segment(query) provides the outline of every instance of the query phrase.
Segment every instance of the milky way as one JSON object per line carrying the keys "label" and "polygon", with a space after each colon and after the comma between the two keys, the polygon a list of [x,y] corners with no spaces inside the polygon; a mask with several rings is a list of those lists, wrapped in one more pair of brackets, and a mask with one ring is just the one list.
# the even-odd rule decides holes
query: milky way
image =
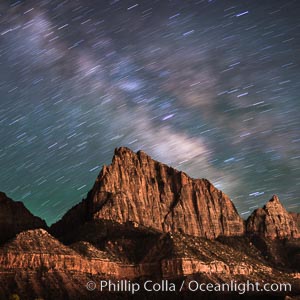
{"label": "milky way", "polygon": [[46,219],[49,224],[60,218],[65,211],[83,198],[91,187],[103,164],[109,164],[115,147],[126,146],[135,151],[142,149],[154,158],[186,172],[193,177],[208,179],[230,196],[244,218],[277,193],[288,210],[299,211],[299,173],[300,43],[299,1],[200,1],[167,0],[157,1],[127,1],[123,0],[101,1],[1,1],[0,8],[0,189],[13,199],[23,201],[32,212]]}

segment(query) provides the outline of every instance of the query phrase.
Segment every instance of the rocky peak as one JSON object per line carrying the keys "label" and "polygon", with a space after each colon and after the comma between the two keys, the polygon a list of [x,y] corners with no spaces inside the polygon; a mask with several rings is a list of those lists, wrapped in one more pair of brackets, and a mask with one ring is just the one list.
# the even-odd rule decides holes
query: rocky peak
{"label": "rocky peak", "polygon": [[70,224],[78,224],[91,219],[103,219],[120,223],[133,222],[140,226],[151,228],[164,232],[180,232],[191,235],[210,238],[215,238],[219,236],[243,235],[244,231],[244,223],[238,214],[232,202],[225,194],[214,187],[207,179],[193,179],[184,173],[152,159],[152,158],[142,151],[136,153],[125,147],[116,149],[111,165],[103,167],[93,188],[83,202],[72,209],[60,222],[53,226],[54,231],[63,231],[58,228],[65,228]]}
{"label": "rocky peak", "polygon": [[299,237],[299,231],[295,222],[293,218],[286,210],[281,203],[278,197],[275,194],[266,204],[263,208],[260,208],[254,211],[248,219],[247,222],[247,231],[251,234],[258,234],[270,239],[283,238],[295,238]]}
{"label": "rocky peak", "polygon": [[[119,157],[126,157],[126,156],[128,157],[136,155],[134,151],[133,152],[130,148],[124,147],[119,147],[114,150],[114,157],[112,158]],[[144,152],[140,150],[140,151],[137,152],[139,153]]]}
{"label": "rocky peak", "polygon": [[22,202],[17,202],[7,197],[4,193],[0,192],[0,243],[4,242],[13,237],[18,233],[26,230],[38,228],[47,228],[46,223],[41,219],[32,215]]}

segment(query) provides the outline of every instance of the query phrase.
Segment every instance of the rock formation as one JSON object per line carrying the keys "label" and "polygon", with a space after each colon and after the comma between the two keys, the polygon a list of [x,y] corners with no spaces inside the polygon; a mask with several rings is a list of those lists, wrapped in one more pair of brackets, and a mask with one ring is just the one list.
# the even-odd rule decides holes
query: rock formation
{"label": "rock formation", "polygon": [[290,212],[290,214],[293,218],[296,224],[297,224],[298,230],[300,233],[300,213]]}
{"label": "rock formation", "polygon": [[117,263],[108,259],[105,254],[101,255],[99,250],[90,245],[84,244],[86,248],[85,256],[80,255],[80,250],[76,251],[70,247],[65,246],[53,237],[46,231],[42,229],[36,229],[20,233],[12,240],[4,245],[0,250],[0,264],[2,270],[23,269],[27,269],[38,270],[42,268],[43,270],[61,272],[79,272],[89,274],[95,274],[102,273],[108,276],[113,276],[122,277],[122,273],[127,274],[131,278],[136,277],[140,274],[134,272],[134,266],[128,266]]}
{"label": "rock formation", "polygon": [[257,234],[265,237],[270,239],[295,238],[299,238],[299,231],[297,226],[293,218],[286,210],[281,203],[275,194],[264,207],[256,209],[247,220],[247,232],[251,234]]}
{"label": "rock formation", "polygon": [[7,197],[4,193],[0,192],[0,243],[2,243],[13,237],[18,233],[26,230],[38,228],[48,228],[45,222],[39,218],[32,215],[22,202],[16,202]]}
{"label": "rock formation", "polygon": [[227,195],[217,189],[207,179],[192,179],[184,173],[151,159],[148,155],[141,151],[136,154],[127,148],[116,149],[111,166],[104,166],[93,188],[86,199],[67,213],[62,220],[52,227],[54,234],[59,234],[59,228],[70,229],[90,219],[101,219],[110,220],[121,223],[131,222],[164,232],[179,232],[200,237],[215,238],[219,236],[238,236],[244,234],[244,222],[238,214],[233,204]]}
{"label": "rock formation", "polygon": [[[7,295],[15,291],[23,299],[33,299],[37,298],[50,299],[114,299],[114,293],[107,295],[97,290],[91,292],[86,289],[86,284],[91,280],[97,283],[104,279],[119,280],[132,280],[144,278],[159,282],[162,279],[174,280],[188,276],[190,280],[199,278],[202,282],[218,283],[233,280],[244,282],[248,280],[252,282],[279,282],[283,280],[293,283],[295,291],[299,291],[299,285],[292,275],[284,274],[272,267],[262,259],[257,250],[246,237],[230,237],[238,240],[234,243],[227,241],[228,237],[223,237],[223,241],[213,240],[179,234],[163,233],[153,243],[140,263],[121,263],[122,257],[115,259],[110,254],[95,247],[87,242],[78,242],[72,245],[68,246],[62,244],[43,229],[37,229],[19,233],[16,237],[0,247],[0,295]],[[125,294],[123,298],[130,299],[130,293]],[[114,240],[109,242],[119,247]]]}
{"label": "rock formation", "polygon": [[[294,295],[300,292],[300,247],[299,230],[296,224],[299,220],[299,214],[288,213],[275,195],[264,207],[253,212],[246,222],[241,219],[230,199],[205,179],[192,179],[185,174],[152,159],[142,151],[135,153],[126,148],[119,148],[115,152],[111,165],[103,167],[92,189],[84,200],[67,212],[63,218],[49,229],[43,220],[33,216],[20,202],[15,202],[0,192],[0,238],[4,243],[0,247],[0,297],[6,299],[13,293],[19,294],[22,299],[100,299],[124,298],[131,299],[131,293],[118,294],[87,290],[86,285],[91,280],[97,283],[104,279],[118,280],[123,279],[142,282],[149,279],[160,282],[163,278],[180,283],[182,279],[213,283],[228,282],[232,280],[239,282],[287,282],[292,284],[293,290],[289,295]],[[137,299],[152,297],[151,293],[137,294]],[[204,294],[192,294],[197,298],[205,299]],[[220,293],[221,300],[227,295]],[[228,294],[228,299],[233,299],[232,294]],[[181,299],[184,294],[176,294]],[[160,297],[166,299],[166,293]]]}

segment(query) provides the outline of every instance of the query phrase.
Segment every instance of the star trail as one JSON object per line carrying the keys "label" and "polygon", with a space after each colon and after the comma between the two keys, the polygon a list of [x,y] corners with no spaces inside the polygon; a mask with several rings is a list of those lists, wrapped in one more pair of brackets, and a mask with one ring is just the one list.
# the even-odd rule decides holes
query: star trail
{"label": "star trail", "polygon": [[181,0],[141,1],[114,0],[110,1],[48,1],[39,1],[1,1],[0,9],[0,189],[13,199],[22,201],[35,214],[42,217],[50,224],[61,217],[67,210],[81,200],[92,186],[103,164],[109,164],[115,147],[126,146],[135,151],[142,149],[155,159],[184,171],[193,177],[209,179],[214,185],[228,194],[244,218],[276,194],[289,211],[299,211],[300,105],[299,99],[300,43],[299,1],[185,1]]}

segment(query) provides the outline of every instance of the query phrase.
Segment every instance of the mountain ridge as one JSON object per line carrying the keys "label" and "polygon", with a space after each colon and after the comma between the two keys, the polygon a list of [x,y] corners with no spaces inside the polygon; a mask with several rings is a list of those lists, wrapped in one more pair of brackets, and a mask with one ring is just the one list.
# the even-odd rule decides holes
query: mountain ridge
{"label": "mountain ridge", "polygon": [[[148,279],[158,281],[166,279],[176,282],[183,279],[214,283],[234,281],[241,282],[277,283],[284,281],[292,284],[293,288],[289,293],[274,293],[280,296],[300,294],[300,251],[299,224],[300,214],[287,212],[276,195],[261,208],[254,211],[246,221],[241,218],[228,196],[217,189],[206,179],[193,179],[186,174],[154,160],[142,151],[135,153],[127,148],[117,148],[111,165],[103,167],[87,197],[68,211],[61,220],[49,228],[42,220],[34,216],[21,204],[10,199],[4,194],[0,192],[0,225],[6,224],[3,228],[9,228],[13,221],[26,220],[17,231],[11,231],[8,237],[5,231],[0,231],[0,294],[8,298],[13,293],[17,293],[24,299],[42,298],[47,299],[118,299],[119,294],[101,292],[97,289],[92,293],[85,286],[91,280],[98,283],[102,280],[119,280],[123,279],[142,282]],[[18,207],[17,219],[10,209],[4,209],[8,207]],[[130,299],[131,295],[126,293],[121,296]],[[232,299],[233,294],[228,294],[228,299]],[[145,294],[144,299],[153,296]],[[6,217],[2,212],[10,212]],[[194,295],[204,297],[202,293]],[[227,296],[222,294],[221,299]]]}
{"label": "mountain ridge", "polygon": [[[193,179],[183,172],[156,161],[142,151],[136,153],[125,147],[116,149],[111,165],[103,167],[86,199],[74,207],[59,221],[50,228],[55,232],[62,222],[70,223],[69,219],[74,219],[75,214],[79,222],[83,219],[96,218],[116,221],[122,223],[128,221],[137,223],[143,226],[150,227],[164,232],[173,231],[210,238],[215,238],[220,235],[243,235],[245,231],[245,224],[228,196],[217,189],[207,179]],[[67,220],[68,214],[72,216]]]}

